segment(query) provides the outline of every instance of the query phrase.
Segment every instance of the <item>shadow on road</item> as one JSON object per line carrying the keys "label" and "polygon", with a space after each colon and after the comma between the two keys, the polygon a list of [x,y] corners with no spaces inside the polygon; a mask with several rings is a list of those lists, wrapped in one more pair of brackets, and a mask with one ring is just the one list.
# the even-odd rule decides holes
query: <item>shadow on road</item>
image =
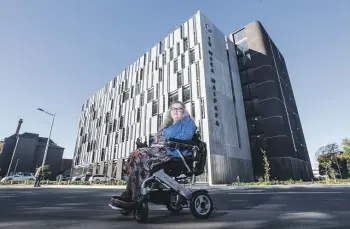
{"label": "shadow on road", "polygon": [[[233,190],[216,192],[212,193],[215,210],[208,220],[196,220],[188,209],[178,214],[171,214],[162,206],[150,206],[150,212],[148,224],[144,225],[137,224],[132,216],[123,216],[117,211],[112,210],[107,206],[110,196],[117,194],[112,190],[86,190],[46,191],[42,190],[32,191],[4,191],[0,189],[0,228],[10,228],[11,223],[28,222],[19,228],[33,228],[34,224],[38,227],[56,222],[58,226],[54,228],[91,228],[93,224],[95,228],[103,228],[107,225],[123,226],[123,228],[159,228],[163,229],[172,228],[198,228],[202,229],[211,228],[250,228],[254,229],[275,228],[318,228],[350,228],[350,192],[348,188],[326,189],[318,188],[314,189],[306,188],[257,188],[242,190]],[[79,227],[72,226],[79,225]]]}

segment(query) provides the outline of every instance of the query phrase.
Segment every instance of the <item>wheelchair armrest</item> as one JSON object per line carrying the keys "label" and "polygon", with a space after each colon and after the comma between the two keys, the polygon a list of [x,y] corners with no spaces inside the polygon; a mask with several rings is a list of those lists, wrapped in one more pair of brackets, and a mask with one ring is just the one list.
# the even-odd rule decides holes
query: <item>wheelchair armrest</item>
{"label": "wheelchair armrest", "polygon": [[190,140],[185,140],[173,138],[171,138],[167,140],[169,141],[167,142],[171,143],[175,143],[184,144],[190,146],[194,146],[198,145],[194,142]]}

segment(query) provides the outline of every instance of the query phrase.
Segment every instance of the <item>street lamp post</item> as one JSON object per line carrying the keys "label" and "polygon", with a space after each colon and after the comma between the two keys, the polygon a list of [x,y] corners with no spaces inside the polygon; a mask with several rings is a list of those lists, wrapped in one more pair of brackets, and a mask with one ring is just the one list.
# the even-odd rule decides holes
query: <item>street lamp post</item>
{"label": "street lamp post", "polygon": [[42,168],[41,166],[42,170],[45,164],[46,159],[49,145],[50,141],[51,134],[52,132],[52,128],[54,123],[55,117],[55,115],[44,110],[40,108],[38,108],[38,110],[43,112],[53,117],[51,124],[50,130],[48,138],[46,145],[46,146],[43,159],[42,164]]}

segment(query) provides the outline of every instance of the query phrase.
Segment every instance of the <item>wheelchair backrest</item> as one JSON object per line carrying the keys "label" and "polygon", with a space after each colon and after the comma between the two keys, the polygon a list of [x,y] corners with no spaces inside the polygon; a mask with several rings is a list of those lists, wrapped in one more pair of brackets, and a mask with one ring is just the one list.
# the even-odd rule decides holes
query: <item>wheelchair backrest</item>
{"label": "wheelchair backrest", "polygon": [[200,133],[197,131],[192,138],[192,141],[197,143],[198,150],[197,154],[194,159],[197,163],[196,167],[194,168],[193,169],[193,173],[197,176],[198,176],[204,173],[207,160],[207,146],[205,142],[202,142]]}

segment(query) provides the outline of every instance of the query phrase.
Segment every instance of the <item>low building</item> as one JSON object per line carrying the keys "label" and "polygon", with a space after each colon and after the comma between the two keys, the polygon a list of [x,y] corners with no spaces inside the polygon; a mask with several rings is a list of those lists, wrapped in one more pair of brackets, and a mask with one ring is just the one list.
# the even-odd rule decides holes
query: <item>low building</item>
{"label": "low building", "polygon": [[73,159],[62,159],[61,169],[61,173],[64,175],[70,175],[72,167],[73,161]]}
{"label": "low building", "polygon": [[[38,134],[31,133],[27,133],[20,134],[18,139],[18,143],[13,159],[10,171],[10,174],[17,172],[29,172],[34,173],[37,167],[41,166],[45,151],[46,144],[47,142],[47,138],[39,137]],[[51,178],[54,179],[60,171],[61,169],[63,153],[64,153],[64,148],[59,146],[51,140],[50,141],[48,151],[45,164],[50,166],[51,174]],[[2,149],[0,152],[0,167],[3,173],[7,173],[16,144],[17,140],[16,134],[13,135],[4,139]]]}

